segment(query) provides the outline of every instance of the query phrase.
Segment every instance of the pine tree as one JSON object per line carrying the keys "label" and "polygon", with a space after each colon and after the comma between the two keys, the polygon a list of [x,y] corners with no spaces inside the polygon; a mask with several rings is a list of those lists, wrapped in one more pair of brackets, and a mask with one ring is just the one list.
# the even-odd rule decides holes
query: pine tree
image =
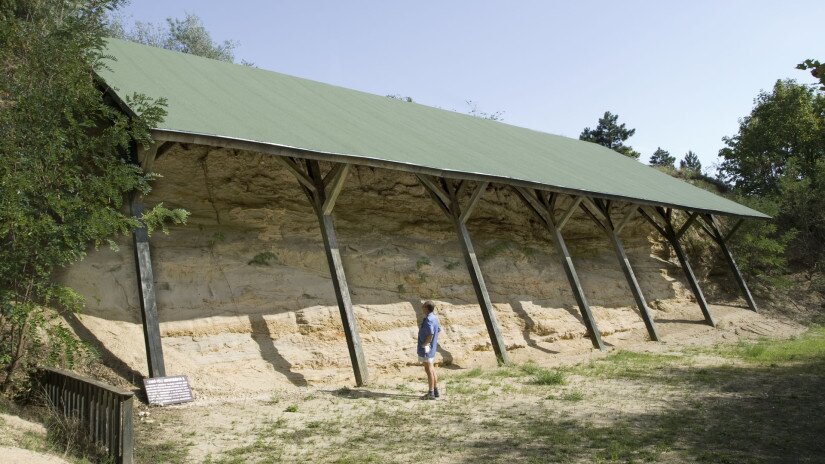
{"label": "pine tree", "polygon": [[619,116],[613,114],[608,111],[604,113],[603,117],[599,119],[598,124],[595,129],[585,128],[580,135],[579,139],[585,141],[592,142],[614,150],[626,156],[638,159],[641,153],[635,151],[632,147],[623,144],[625,141],[635,134],[635,129],[628,129],[624,123],[618,125],[617,121]]}
{"label": "pine tree", "polygon": [[687,174],[691,176],[695,176],[701,174],[702,170],[701,162],[700,162],[698,157],[693,151],[688,151],[685,155],[683,160],[680,161],[680,170]]}
{"label": "pine tree", "polygon": [[650,158],[649,164],[653,166],[666,167],[675,168],[675,164],[676,158],[672,156],[669,152],[665,150],[658,146],[657,149]]}

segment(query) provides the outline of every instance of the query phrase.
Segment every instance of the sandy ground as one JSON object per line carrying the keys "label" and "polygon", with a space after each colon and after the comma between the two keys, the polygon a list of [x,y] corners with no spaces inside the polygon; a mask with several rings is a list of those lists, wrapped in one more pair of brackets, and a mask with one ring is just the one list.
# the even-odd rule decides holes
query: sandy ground
{"label": "sandy ground", "polygon": [[42,441],[47,433],[43,425],[10,414],[0,413],[0,463],[9,464],[62,464],[68,462],[56,456],[22,448],[15,446],[27,440],[35,440]]}
{"label": "sandy ground", "polygon": [[[404,416],[426,414],[428,403],[417,400],[423,388],[423,374],[416,365],[389,369],[373,369],[373,382],[365,388],[352,389],[347,370],[342,368],[338,375],[304,388],[297,388],[287,382],[273,383],[264,391],[239,395],[200,395],[194,403],[164,408],[145,408],[138,427],[150,434],[160,430],[187,443],[188,459],[197,462],[220,455],[232,449],[253,446],[254,438],[273,424],[278,424],[279,434],[314,434],[306,425],[332,421],[358,428],[358,418],[365,414],[398,414]],[[667,312],[657,312],[657,322],[663,341],[659,343],[647,341],[643,327],[609,334],[603,338],[610,348],[604,352],[593,351],[587,340],[555,340],[513,349],[511,353],[514,362],[532,361],[541,366],[570,366],[601,358],[618,350],[629,350],[649,353],[676,354],[689,347],[711,346],[759,337],[786,338],[800,333],[804,328],[791,322],[783,322],[737,307],[714,305],[711,309],[719,324],[715,329],[702,323],[701,313],[694,304],[671,306]],[[638,385],[616,381],[600,384],[597,389],[573,378],[565,388],[589,398],[564,413],[569,419],[584,420],[597,424],[608,423],[616,417],[648,413],[666,406],[677,397],[671,387],[649,386],[646,396],[655,400],[639,401]],[[461,366],[444,366],[440,369],[445,399],[438,403],[438,408],[465,408],[469,414],[465,421],[439,425],[450,429],[439,432],[446,435],[459,434],[465,428],[476,431],[478,424],[495,419],[490,414],[451,394],[451,379],[477,366],[494,367],[491,352],[483,352]],[[282,440],[283,448],[278,451],[286,461],[309,459],[331,460],[324,450],[341,445],[338,434],[315,437],[311,442]],[[528,401],[535,401],[534,396],[492,391],[492,396],[503,395],[493,403],[502,410],[511,402],[514,410],[529,409]],[[287,410],[294,404],[298,411]]]}

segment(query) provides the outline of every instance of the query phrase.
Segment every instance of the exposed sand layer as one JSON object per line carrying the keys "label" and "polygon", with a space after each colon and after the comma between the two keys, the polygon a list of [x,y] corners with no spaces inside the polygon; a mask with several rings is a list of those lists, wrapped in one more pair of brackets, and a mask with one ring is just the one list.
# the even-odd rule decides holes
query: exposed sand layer
{"label": "exposed sand layer", "polygon": [[[188,375],[199,398],[260,394],[278,388],[351,381],[351,369],[316,219],[295,179],[267,155],[178,145],[155,162],[155,170],[162,175],[146,203],[185,208],[192,213],[188,226],[174,228],[168,236],[156,232],[150,241],[167,373]],[[335,209],[336,227],[369,368],[374,380],[390,377],[412,366],[420,300],[435,299],[444,330],[438,359],[444,363],[464,367],[495,362],[489,340],[452,227],[411,175],[360,167],[352,171]],[[557,254],[548,235],[509,190],[497,187],[486,192],[468,225],[506,343],[514,360],[593,351]],[[87,309],[74,330],[98,342],[120,373],[133,382],[146,371],[131,243],[126,239],[118,251],[98,250],[60,277],[87,297]],[[647,335],[613,251],[603,234],[582,214],[576,214],[563,230],[600,330],[609,345],[644,341]],[[698,324],[702,316],[682,280],[681,271],[639,216],[622,233],[623,242],[664,339],[689,338],[712,329]],[[746,310],[714,307],[720,328],[712,337],[743,331],[771,334],[782,330],[778,324]],[[708,286],[708,294],[715,295],[716,286]]]}

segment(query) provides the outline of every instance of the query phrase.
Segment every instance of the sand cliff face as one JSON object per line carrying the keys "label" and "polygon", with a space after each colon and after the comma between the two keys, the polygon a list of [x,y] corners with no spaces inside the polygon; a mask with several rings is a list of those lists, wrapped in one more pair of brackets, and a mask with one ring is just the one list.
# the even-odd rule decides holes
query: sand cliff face
{"label": "sand cliff face", "polygon": [[[188,225],[151,237],[159,313],[168,372],[189,374],[204,389],[229,385],[239,389],[255,384],[288,381],[296,385],[349,375],[349,361],[316,218],[295,179],[268,155],[178,144],[156,161],[155,171],[162,175],[146,203],[186,208],[191,214]],[[334,211],[337,234],[370,370],[391,370],[412,363],[419,302],[423,299],[437,300],[443,328],[441,359],[463,365],[481,357],[494,357],[452,226],[412,175],[371,168],[352,169]],[[591,345],[551,239],[509,189],[493,186],[486,192],[468,225],[507,345],[514,351],[527,345],[538,349],[565,339],[577,346]],[[133,369],[146,372],[131,244],[125,239],[119,251],[98,250],[60,277],[88,298],[83,322],[92,334]],[[576,213],[563,231],[602,334],[644,330],[610,243],[586,216]],[[648,226],[638,216],[622,233],[623,242],[647,300],[659,313],[689,298],[678,269],[652,235]]]}

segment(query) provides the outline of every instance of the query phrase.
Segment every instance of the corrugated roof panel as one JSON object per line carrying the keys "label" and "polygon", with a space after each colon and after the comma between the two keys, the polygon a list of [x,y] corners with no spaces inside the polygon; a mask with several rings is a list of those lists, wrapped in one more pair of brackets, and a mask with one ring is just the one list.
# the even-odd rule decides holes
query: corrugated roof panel
{"label": "corrugated roof panel", "polygon": [[768,217],[761,213],[672,177],[599,145],[417,104],[405,102],[255,68],[218,61],[110,38],[106,52],[115,57],[99,75],[120,98],[135,93],[167,98],[169,114],[157,129],[295,148],[321,153],[344,155],[369,160],[380,160],[403,170],[412,166],[463,173],[472,173],[500,180],[508,179],[600,196],[620,198],[739,216]]}

